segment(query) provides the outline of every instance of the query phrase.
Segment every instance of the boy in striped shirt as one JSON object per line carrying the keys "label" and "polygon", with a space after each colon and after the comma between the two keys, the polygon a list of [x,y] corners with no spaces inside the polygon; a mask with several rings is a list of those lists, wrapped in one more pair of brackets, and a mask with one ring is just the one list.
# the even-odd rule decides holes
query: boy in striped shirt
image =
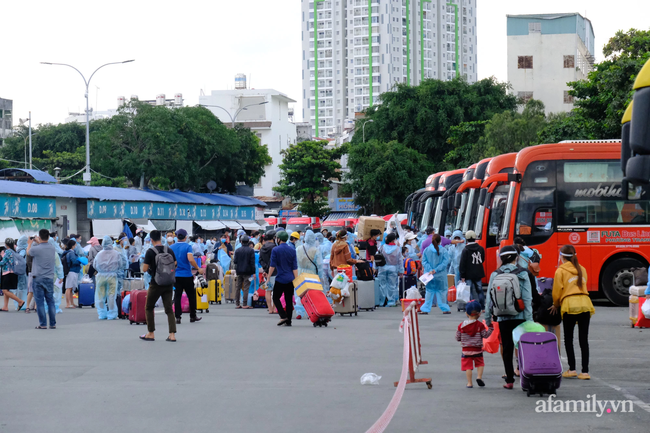
{"label": "boy in striped shirt", "polygon": [[482,376],[484,370],[483,347],[483,339],[489,337],[493,331],[492,325],[488,328],[479,320],[482,308],[479,302],[475,301],[470,301],[466,306],[466,312],[468,319],[459,324],[456,334],[456,340],[460,342],[462,347],[461,364],[461,370],[466,372],[467,382],[467,388],[473,388],[472,375],[473,367],[477,366],[477,384],[482,387],[485,386]]}

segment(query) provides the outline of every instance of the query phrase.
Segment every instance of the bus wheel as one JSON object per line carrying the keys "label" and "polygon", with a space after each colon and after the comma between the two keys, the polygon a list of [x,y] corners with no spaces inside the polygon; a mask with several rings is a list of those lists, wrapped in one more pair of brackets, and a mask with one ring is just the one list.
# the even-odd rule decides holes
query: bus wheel
{"label": "bus wheel", "polygon": [[603,274],[602,286],[605,296],[613,303],[620,306],[628,305],[629,301],[629,287],[634,283],[633,274],[630,268],[641,267],[645,266],[642,262],[633,258],[620,258],[608,264]]}

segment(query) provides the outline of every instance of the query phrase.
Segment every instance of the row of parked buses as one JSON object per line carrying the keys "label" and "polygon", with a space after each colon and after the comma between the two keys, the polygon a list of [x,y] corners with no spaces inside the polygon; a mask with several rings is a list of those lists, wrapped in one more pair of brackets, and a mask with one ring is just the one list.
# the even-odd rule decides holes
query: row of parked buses
{"label": "row of parked buses", "polygon": [[628,301],[628,287],[634,283],[632,268],[647,266],[650,259],[650,205],[647,185],[636,186],[631,196],[624,194],[620,140],[598,141],[578,141],[532,146],[518,152],[485,159],[465,169],[437,173],[429,177],[424,188],[410,195],[406,201],[408,224],[421,229],[431,226],[441,235],[447,230],[476,231],[478,243],[486,250],[485,270],[488,276],[498,267],[498,248],[513,244],[515,236],[522,238],[528,246],[538,250],[542,257],[540,277],[553,277],[559,262],[559,249],[566,244],[573,244],[588,275],[588,289],[600,292],[615,304],[626,305]]}

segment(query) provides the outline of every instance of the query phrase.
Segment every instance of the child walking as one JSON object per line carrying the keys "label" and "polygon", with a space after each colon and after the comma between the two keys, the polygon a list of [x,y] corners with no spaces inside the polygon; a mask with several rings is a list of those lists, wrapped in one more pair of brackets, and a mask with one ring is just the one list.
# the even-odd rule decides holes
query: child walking
{"label": "child walking", "polygon": [[483,323],[478,321],[480,317],[482,308],[481,304],[477,301],[470,301],[466,306],[466,312],[468,319],[459,324],[456,334],[456,340],[460,342],[462,347],[461,364],[461,370],[466,372],[467,382],[467,388],[473,388],[472,373],[474,365],[477,368],[477,384],[481,387],[485,386],[482,376],[484,370],[483,347],[483,339],[489,337],[493,331],[492,325],[486,327]]}

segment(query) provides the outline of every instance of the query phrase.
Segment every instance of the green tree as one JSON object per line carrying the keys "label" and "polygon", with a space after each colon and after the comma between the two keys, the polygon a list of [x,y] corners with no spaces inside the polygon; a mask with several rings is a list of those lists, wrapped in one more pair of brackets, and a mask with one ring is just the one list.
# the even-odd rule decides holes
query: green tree
{"label": "green tree", "polygon": [[573,112],[563,112],[559,113],[552,113],[547,116],[547,121],[546,125],[538,134],[538,143],[557,143],[563,140],[571,139],[578,140],[589,140],[598,139],[599,137],[595,135],[593,123],[581,116]]}
{"label": "green tree", "polygon": [[238,183],[243,182],[251,186],[259,181],[264,172],[264,167],[272,161],[265,146],[260,146],[258,138],[247,128],[228,129],[205,107],[185,107],[172,110],[165,107],[156,107],[140,103],[133,103],[120,109],[117,115],[107,120],[105,127],[93,134],[91,142],[94,159],[99,160],[99,171],[108,176],[125,176],[132,184],[139,185],[142,181],[144,185],[164,189],[177,188],[201,191],[210,180],[217,182],[217,192],[234,192]]}
{"label": "green tree", "polygon": [[[381,94],[381,104],[366,109],[366,116],[374,121],[366,125],[365,132],[366,140],[375,139],[384,142],[396,141],[426,156],[438,168],[443,169],[447,167],[443,159],[448,150],[448,140],[450,128],[461,123],[488,120],[496,113],[515,110],[517,102],[516,96],[508,94],[508,86],[504,83],[498,83],[493,77],[469,84],[462,79],[455,79],[450,81],[426,80],[416,87],[400,84],[392,91]],[[362,139],[362,134],[355,134],[352,143],[359,143]]]}
{"label": "green tree", "polygon": [[349,148],[348,159],[349,172],[344,179],[350,182],[355,198],[355,203],[364,208],[364,214],[374,213],[381,215],[401,211],[404,207],[404,199],[414,191],[423,187],[428,176],[435,171],[424,155],[396,141],[384,142],[374,139],[363,143],[357,143]]}
{"label": "green tree", "polygon": [[447,142],[451,149],[445,156],[444,161],[450,164],[450,168],[458,169],[459,168],[468,167],[482,158],[481,148],[478,144],[484,133],[485,126],[489,121],[474,121],[472,122],[464,122],[458,125],[452,126],[449,130],[449,136]]}
{"label": "green tree", "polygon": [[[650,56],[650,32],[631,29],[626,32],[619,31],[605,46],[603,52],[607,58],[602,62],[594,65],[594,70],[588,74],[587,79],[568,83],[572,89],[568,93],[575,97],[573,113],[577,118],[554,119],[552,127],[555,132],[549,136],[563,130],[571,133],[576,125],[580,125],[585,128],[579,135],[601,139],[620,138],[621,132],[621,126],[620,121],[627,106],[631,100],[633,83],[638,73]],[[574,139],[576,136],[562,136],[561,139]]]}
{"label": "green tree", "polygon": [[517,152],[524,148],[538,143],[538,133],[546,126],[546,119],[544,113],[544,104],[540,101],[531,99],[526,104],[522,113],[514,112],[506,112],[495,114],[491,120],[485,125],[485,134],[479,141],[477,146],[482,158],[496,156],[502,154],[513,152]]}
{"label": "green tree", "polygon": [[299,210],[305,214],[316,217],[323,215],[329,211],[327,203],[327,192],[331,189],[329,181],[341,179],[340,169],[341,165],[337,162],[338,152],[326,149],[327,141],[304,141],[291,146],[281,152],[283,160],[279,167],[281,171],[281,179],[277,186],[274,190],[296,201],[300,201]]}

